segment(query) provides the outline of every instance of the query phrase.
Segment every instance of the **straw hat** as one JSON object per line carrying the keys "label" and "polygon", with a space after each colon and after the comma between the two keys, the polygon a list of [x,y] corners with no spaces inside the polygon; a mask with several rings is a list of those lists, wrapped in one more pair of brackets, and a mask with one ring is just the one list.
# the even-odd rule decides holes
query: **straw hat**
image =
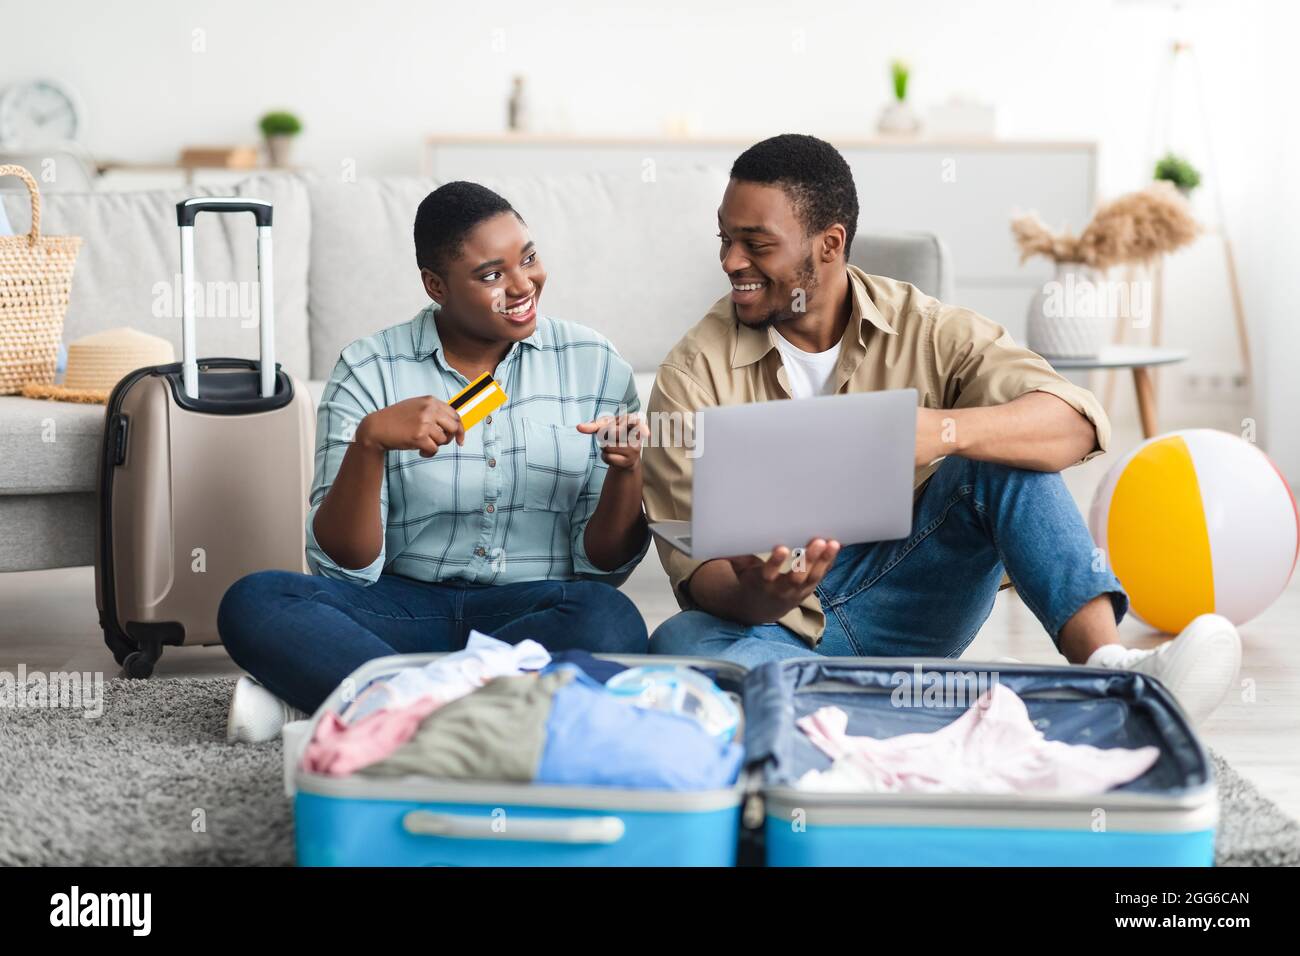
{"label": "straw hat", "polygon": [[129,373],[144,366],[167,364],[175,361],[172,344],[167,340],[129,328],[118,328],[89,335],[68,344],[67,368],[63,383],[48,385],[29,383],[21,391],[25,397],[88,403],[106,403],[112,388]]}

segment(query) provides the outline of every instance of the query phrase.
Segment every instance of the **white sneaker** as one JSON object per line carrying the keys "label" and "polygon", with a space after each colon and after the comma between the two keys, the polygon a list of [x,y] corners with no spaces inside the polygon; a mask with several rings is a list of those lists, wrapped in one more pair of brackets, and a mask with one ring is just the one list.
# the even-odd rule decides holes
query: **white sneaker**
{"label": "white sneaker", "polygon": [[1108,645],[1096,651],[1087,663],[1145,673],[1158,679],[1173,693],[1194,725],[1199,725],[1220,705],[1238,679],[1242,653],[1239,633],[1229,620],[1217,614],[1203,614],[1195,619],[1178,635],[1156,648],[1147,650]]}
{"label": "white sneaker", "polygon": [[286,723],[309,716],[279,699],[249,676],[240,676],[233,692],[227,723],[227,738],[229,742],[260,743],[274,739]]}

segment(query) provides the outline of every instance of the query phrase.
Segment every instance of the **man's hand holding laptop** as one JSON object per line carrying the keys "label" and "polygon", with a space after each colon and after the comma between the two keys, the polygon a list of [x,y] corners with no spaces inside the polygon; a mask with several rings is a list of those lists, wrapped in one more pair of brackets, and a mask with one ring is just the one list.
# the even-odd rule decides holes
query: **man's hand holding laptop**
{"label": "man's hand holding laptop", "polygon": [[[834,562],[841,546],[838,541],[815,538],[804,548],[793,551],[784,545],[775,547],[766,561],[754,554],[727,558],[746,605],[762,620],[777,620],[798,605],[814,591]],[[788,559],[794,559],[788,570],[783,570]]]}

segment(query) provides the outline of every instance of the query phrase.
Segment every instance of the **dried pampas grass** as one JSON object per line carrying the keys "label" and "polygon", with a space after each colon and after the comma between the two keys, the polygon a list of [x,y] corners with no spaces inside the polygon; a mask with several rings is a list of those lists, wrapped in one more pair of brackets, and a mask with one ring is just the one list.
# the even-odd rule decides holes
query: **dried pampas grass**
{"label": "dried pampas grass", "polygon": [[1043,255],[1057,262],[1081,263],[1100,270],[1123,264],[1144,262],[1187,245],[1198,235],[1200,228],[1185,200],[1169,182],[1158,182],[1140,191],[1125,195],[1102,206],[1082,233],[1076,236],[1068,231],[1054,233],[1033,213],[1012,219],[1011,227],[1021,254],[1022,262],[1036,255]]}

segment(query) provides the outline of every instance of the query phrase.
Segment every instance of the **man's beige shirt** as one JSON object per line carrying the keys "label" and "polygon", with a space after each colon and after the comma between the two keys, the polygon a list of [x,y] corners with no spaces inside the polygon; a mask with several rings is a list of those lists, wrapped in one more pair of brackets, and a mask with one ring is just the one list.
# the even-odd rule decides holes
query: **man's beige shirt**
{"label": "man's beige shirt", "polygon": [[[1111,432],[1107,416],[1092,393],[1065,380],[1041,357],[1016,343],[1001,326],[974,311],[944,304],[902,281],[869,275],[849,265],[852,309],[833,376],[835,394],[915,387],[921,407],[938,409],[1000,405],[1034,390],[1056,395],[1088,418],[1096,428],[1097,444],[1083,461],[1105,452]],[[724,297],[685,335],[661,363],[647,409],[651,424],[693,418],[690,414],[706,407],[791,398],[788,379],[774,341],[775,329],[754,330],[736,321],[729,297]],[[646,507],[651,521],[691,519],[692,459],[687,443],[652,440],[643,452]],[[655,539],[680,607],[694,608],[686,584],[701,563]],[[815,647],[825,629],[825,617],[815,593],[779,621]],[[916,469],[914,486],[918,493],[937,467],[937,462]]]}

